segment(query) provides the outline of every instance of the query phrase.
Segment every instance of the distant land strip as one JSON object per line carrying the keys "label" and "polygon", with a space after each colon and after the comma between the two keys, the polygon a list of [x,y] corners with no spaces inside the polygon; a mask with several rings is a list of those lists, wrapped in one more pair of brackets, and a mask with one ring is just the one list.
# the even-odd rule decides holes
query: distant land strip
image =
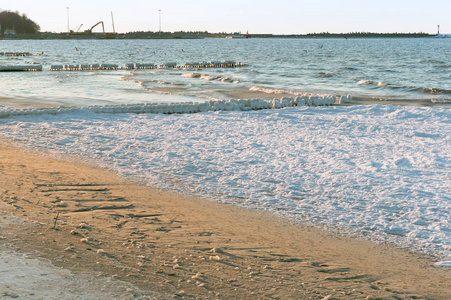
{"label": "distant land strip", "polygon": [[116,33],[101,32],[97,33],[92,32],[88,33],[82,32],[61,33],[45,32],[41,32],[30,34],[0,35],[0,39],[192,39],[215,38],[339,38],[343,39],[354,38],[420,38],[437,36],[437,34],[430,34],[421,32],[417,33],[382,33],[362,32],[340,33],[332,33],[326,32],[302,34],[243,34],[239,32],[233,33],[217,33],[184,31],[170,32],[154,32],[150,31],[146,32],[142,31],[140,32]]}

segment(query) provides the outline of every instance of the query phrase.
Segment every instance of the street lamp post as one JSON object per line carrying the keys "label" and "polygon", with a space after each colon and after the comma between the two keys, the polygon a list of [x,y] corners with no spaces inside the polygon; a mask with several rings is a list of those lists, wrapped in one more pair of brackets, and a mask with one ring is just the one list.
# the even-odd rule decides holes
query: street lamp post
{"label": "street lamp post", "polygon": [[66,7],[67,11],[67,30],[68,34],[70,34],[69,19],[69,7]]}
{"label": "street lamp post", "polygon": [[159,31],[161,34],[161,8],[159,11]]}

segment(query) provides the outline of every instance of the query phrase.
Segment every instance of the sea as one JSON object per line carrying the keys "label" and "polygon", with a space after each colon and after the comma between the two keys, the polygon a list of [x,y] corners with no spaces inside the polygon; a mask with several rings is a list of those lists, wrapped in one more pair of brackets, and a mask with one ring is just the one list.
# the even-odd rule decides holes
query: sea
{"label": "sea", "polygon": [[[94,162],[140,184],[246,208],[267,211],[292,221],[311,225],[340,234],[393,245],[433,256],[439,266],[451,267],[451,39],[426,38],[296,39],[271,38],[263,39],[209,39],[88,40],[0,40],[0,68],[34,66],[42,71],[0,72],[0,138],[7,139],[19,146],[47,150],[55,156],[72,155]],[[88,66],[87,70],[79,70],[80,65]],[[109,68],[104,70],[97,68],[101,64]],[[149,69],[137,67],[155,65]]]}

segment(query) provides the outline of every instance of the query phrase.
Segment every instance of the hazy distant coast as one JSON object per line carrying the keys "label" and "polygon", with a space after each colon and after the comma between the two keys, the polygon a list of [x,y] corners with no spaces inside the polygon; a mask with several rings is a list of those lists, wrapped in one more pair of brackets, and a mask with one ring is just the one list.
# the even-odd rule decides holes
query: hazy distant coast
{"label": "hazy distant coast", "polygon": [[436,36],[435,34],[421,33],[380,33],[362,32],[340,33],[331,33],[327,32],[302,34],[243,34],[238,32],[234,33],[186,32],[182,31],[178,32],[150,32],[107,33],[74,33],[70,34],[64,33],[54,33],[46,32],[31,34],[21,34],[0,36],[0,39],[192,39],[215,38],[296,38],[377,38],[419,38],[432,37]]}

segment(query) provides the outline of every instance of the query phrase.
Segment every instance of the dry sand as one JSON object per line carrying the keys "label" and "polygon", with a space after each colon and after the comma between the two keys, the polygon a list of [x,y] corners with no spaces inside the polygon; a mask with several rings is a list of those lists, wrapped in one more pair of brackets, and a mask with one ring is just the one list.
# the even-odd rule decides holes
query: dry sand
{"label": "dry sand", "polygon": [[[306,226],[293,224],[267,213],[251,211],[156,190],[121,179],[114,173],[79,161],[54,159],[19,150],[2,141],[0,145],[0,223],[1,263],[9,259],[16,264],[25,261],[32,274],[38,274],[40,265],[32,258],[47,259],[55,266],[41,265],[43,274],[55,276],[54,290],[46,284],[45,292],[73,295],[74,299],[98,299],[105,293],[113,298],[144,298],[257,299],[451,299],[451,270],[434,266],[431,258],[386,245],[376,245],[370,242],[338,236]],[[18,273],[4,271],[0,265],[0,298],[8,299],[15,296],[25,299],[24,282],[38,281],[39,276],[29,279],[22,271],[15,281],[7,279]],[[72,288],[64,279],[68,276],[73,284]],[[24,258],[17,253],[25,253],[29,258]]]}

